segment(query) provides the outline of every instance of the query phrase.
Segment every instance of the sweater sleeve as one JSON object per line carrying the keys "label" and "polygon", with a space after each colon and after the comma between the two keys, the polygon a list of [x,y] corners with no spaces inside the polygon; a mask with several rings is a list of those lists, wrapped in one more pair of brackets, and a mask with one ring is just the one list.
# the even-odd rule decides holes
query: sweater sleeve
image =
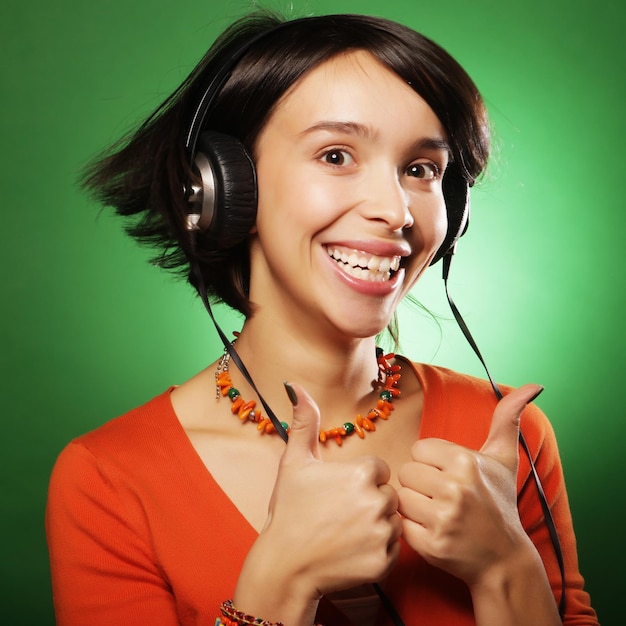
{"label": "sweater sleeve", "polygon": [[164,626],[174,626],[178,624],[175,602],[166,579],[157,566],[150,543],[150,530],[131,494],[115,476],[115,470],[100,460],[80,442],[72,442],[60,454],[51,476],[46,515],[46,531],[48,540],[55,610],[58,626],[108,626],[112,624]]}
{"label": "sweater sleeve", "polygon": [[[563,623],[568,626],[598,626],[597,615],[591,606],[589,596],[584,589],[584,581],[579,571],[576,542],[561,463],[553,429],[544,414],[535,405],[531,405],[523,412],[521,427],[529,448],[557,529],[564,563],[565,575],[565,613]],[[541,556],[545,566],[557,602],[561,597],[562,581],[555,550],[552,544],[541,506],[537,487],[531,473],[530,464],[520,448],[520,470],[518,476],[518,507],[523,525]]]}

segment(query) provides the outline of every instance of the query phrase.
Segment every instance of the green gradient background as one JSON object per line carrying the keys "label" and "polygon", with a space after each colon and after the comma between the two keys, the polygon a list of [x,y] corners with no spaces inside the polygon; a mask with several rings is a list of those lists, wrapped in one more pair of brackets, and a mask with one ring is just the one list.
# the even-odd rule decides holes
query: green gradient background
{"label": "green gradient background", "polygon": [[[249,7],[249,2],[115,0],[106,4],[64,0],[53,3],[4,1],[0,28],[1,64],[2,216],[2,381],[3,389],[0,590],[0,622],[44,625],[53,623],[43,526],[46,482],[56,455],[68,440],[189,377],[215,357],[219,349],[210,322],[188,288],[146,264],[147,255],[122,235],[122,224],[78,194],[74,182],[80,164],[150,111],[189,71],[217,32]],[[623,439],[624,264],[622,258],[624,223],[624,10],[619,2],[458,0],[438,3],[409,0],[274,2],[275,7],[295,5],[295,12],[361,12],[387,16],[424,32],[453,52],[475,79],[490,106],[497,146],[489,176],[473,194],[472,224],[457,253],[450,286],[498,380],[517,385],[533,380],[547,386],[538,404],[549,414],[559,438],[579,542],[580,561],[602,623],[619,623],[618,600],[624,578],[615,561],[624,558],[622,449]],[[439,327],[422,314],[403,307],[401,328],[404,351],[417,358],[482,375],[481,369],[447,313],[438,268],[416,290],[417,297],[442,318]],[[226,329],[240,323],[220,310]]]}

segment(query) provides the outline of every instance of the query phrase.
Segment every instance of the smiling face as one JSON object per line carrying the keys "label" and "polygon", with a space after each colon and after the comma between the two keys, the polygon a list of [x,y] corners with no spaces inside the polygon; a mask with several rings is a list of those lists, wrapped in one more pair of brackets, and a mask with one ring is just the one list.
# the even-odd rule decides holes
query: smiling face
{"label": "smiling face", "polygon": [[266,310],[311,331],[316,324],[326,333],[331,330],[354,337],[373,336],[387,325],[396,307],[428,265],[445,237],[447,222],[441,182],[449,158],[445,133],[439,120],[422,98],[397,76],[367,52],[357,51],[330,59],[304,76],[278,103],[258,139],[255,150],[258,177],[259,201],[256,228],[251,244],[250,297],[261,315]]}

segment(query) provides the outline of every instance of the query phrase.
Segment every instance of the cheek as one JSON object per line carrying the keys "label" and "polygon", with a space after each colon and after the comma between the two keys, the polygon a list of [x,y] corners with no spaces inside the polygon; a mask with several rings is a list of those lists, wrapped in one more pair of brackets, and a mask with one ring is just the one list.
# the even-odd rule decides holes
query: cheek
{"label": "cheek", "polygon": [[443,197],[426,205],[422,204],[421,208],[415,222],[414,236],[419,240],[410,242],[421,251],[411,268],[407,268],[407,274],[404,295],[410,290],[428,268],[430,262],[442,244],[447,233],[448,218]]}
{"label": "cheek", "polygon": [[436,252],[443,242],[447,234],[448,220],[445,202],[442,195],[434,198],[425,205],[423,203],[415,218],[415,220],[421,239],[420,243],[425,252]]}
{"label": "cheek", "polygon": [[344,210],[349,199],[348,194],[338,181],[314,179],[316,174],[304,168],[293,168],[285,167],[283,171],[277,172],[275,168],[266,168],[260,167],[258,171],[258,201],[257,224],[259,229],[277,229],[282,233],[290,229],[296,236],[297,232],[306,231],[311,235],[327,226]]}

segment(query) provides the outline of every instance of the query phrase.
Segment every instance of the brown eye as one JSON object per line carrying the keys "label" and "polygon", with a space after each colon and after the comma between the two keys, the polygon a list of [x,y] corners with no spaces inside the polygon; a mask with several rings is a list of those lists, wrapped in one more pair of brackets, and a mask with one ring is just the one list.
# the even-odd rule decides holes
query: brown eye
{"label": "brown eye", "polygon": [[410,176],[427,180],[433,180],[437,178],[439,174],[439,169],[434,163],[414,163],[409,166],[406,171],[407,175]]}
{"label": "brown eye", "polygon": [[347,151],[338,149],[332,149],[325,152],[322,158],[324,162],[330,165],[337,166],[349,165],[353,163],[353,159]]}

